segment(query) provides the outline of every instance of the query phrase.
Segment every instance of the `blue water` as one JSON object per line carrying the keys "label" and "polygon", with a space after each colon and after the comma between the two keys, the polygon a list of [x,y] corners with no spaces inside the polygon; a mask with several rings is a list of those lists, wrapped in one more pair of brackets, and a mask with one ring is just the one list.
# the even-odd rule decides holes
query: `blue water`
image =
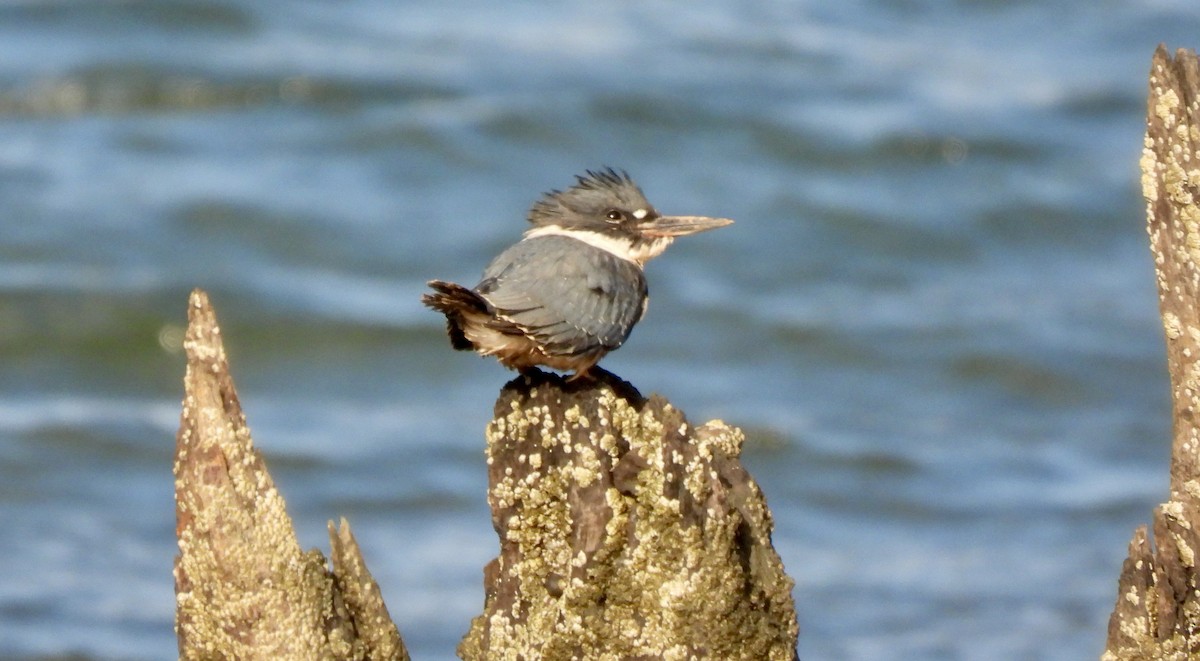
{"label": "blue water", "polygon": [[603,364],[646,392],[662,392],[697,422],[720,417],[748,431],[745,460],[775,511],[775,543],[795,581],[803,659],[1096,659],[1130,535],[1167,493],[1169,390],[1138,182],[1147,70],[1155,45],[1200,47],[1200,12],[1192,0],[1037,3],[978,1],[493,3],[17,0],[0,5],[0,547],[0,658],[164,659],[174,655],[172,562],[175,551],[171,463],[184,366],[179,344],[188,290],[201,285],[213,296],[254,435],[287,501],[303,544],[327,549],[325,521],[347,516],[415,659],[448,659],[482,603],[482,567],[498,550],[484,498],[483,429],[507,372],[493,362],[451,352],[438,318],[417,303],[428,278],[473,282],[490,257],[520,235],[525,211],[541,191],[570,185],[573,174],[607,164],[628,169],[661,211],[729,216],[736,226],[681,241],[647,269],[654,302],[628,344]]}

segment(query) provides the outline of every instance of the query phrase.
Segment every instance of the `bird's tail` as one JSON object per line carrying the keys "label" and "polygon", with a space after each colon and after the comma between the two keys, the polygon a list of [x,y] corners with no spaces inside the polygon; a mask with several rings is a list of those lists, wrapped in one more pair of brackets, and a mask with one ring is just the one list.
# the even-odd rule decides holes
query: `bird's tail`
{"label": "bird's tail", "polygon": [[457,350],[469,350],[475,347],[466,337],[463,331],[463,319],[465,314],[488,314],[488,303],[473,291],[458,284],[436,280],[432,280],[427,283],[434,293],[425,293],[421,299],[423,304],[445,315],[447,320],[447,329],[453,348]]}

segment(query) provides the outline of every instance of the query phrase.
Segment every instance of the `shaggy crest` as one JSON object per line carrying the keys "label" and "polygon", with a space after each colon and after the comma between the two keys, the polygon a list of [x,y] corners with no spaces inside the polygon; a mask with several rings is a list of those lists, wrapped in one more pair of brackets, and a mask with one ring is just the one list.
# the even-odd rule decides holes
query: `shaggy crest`
{"label": "shaggy crest", "polygon": [[619,201],[629,208],[651,208],[640,188],[626,172],[609,167],[598,170],[587,170],[585,175],[577,175],[575,185],[564,191],[555,189],[544,194],[533,206],[528,215],[528,221],[536,225],[551,224],[567,212],[586,213],[597,213],[603,205],[612,201],[614,194]]}

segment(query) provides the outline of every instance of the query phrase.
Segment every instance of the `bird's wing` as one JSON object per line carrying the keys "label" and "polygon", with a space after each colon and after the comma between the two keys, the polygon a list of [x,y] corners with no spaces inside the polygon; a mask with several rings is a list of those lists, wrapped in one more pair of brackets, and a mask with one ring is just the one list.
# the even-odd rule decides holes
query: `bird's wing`
{"label": "bird's wing", "polygon": [[543,236],[524,240],[507,249],[488,266],[476,291],[495,308],[499,317],[510,322],[535,339],[550,353],[571,355],[599,347],[611,350],[621,345],[641,316],[647,287],[640,267],[568,236]]}

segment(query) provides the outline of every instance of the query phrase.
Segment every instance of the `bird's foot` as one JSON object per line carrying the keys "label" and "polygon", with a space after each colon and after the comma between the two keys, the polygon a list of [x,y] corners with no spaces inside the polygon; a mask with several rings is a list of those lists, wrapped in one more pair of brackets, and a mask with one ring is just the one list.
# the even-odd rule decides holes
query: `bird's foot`
{"label": "bird's foot", "polygon": [[593,374],[589,365],[589,368],[578,370],[570,376],[566,378],[566,382],[570,383],[574,383],[578,382],[583,383],[593,383],[597,381],[597,376]]}

